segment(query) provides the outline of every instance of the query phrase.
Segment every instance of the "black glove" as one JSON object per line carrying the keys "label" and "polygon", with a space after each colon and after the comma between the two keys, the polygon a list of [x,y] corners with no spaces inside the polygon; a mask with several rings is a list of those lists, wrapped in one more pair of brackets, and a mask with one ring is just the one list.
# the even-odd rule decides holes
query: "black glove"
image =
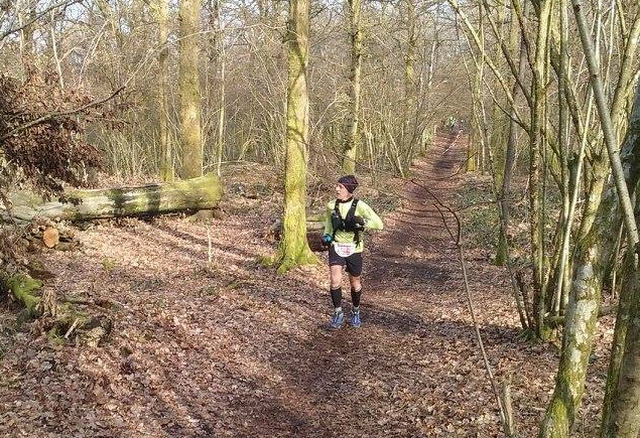
{"label": "black glove", "polygon": [[357,230],[364,230],[365,226],[365,222],[366,222],[364,218],[360,216],[355,216],[354,219],[354,228]]}

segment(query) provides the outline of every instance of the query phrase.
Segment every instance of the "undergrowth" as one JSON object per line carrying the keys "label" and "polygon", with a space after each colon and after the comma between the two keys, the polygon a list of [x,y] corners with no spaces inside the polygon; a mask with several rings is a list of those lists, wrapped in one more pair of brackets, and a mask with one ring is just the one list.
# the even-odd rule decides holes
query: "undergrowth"
{"label": "undergrowth", "polygon": [[[458,201],[455,208],[459,213],[462,221],[463,235],[468,242],[473,242],[476,247],[483,248],[488,252],[487,256],[494,261],[500,236],[500,220],[498,212],[498,206],[492,190],[492,184],[490,176],[486,175],[468,174],[458,193]],[[530,231],[528,197],[526,181],[522,180],[513,184],[514,188],[510,205],[510,216],[508,236],[510,241],[509,251],[513,261],[519,263],[528,263],[530,256]],[[561,199],[556,191],[548,190],[545,197],[540,204],[545,206],[545,223],[544,236],[547,253],[551,253],[553,248],[553,239],[560,211]]]}

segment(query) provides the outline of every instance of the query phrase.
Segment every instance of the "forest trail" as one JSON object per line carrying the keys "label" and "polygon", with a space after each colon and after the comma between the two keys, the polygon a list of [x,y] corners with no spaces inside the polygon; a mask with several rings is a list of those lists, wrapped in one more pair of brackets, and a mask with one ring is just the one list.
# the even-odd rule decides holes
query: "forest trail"
{"label": "forest trail", "polygon": [[[32,342],[32,334],[7,329],[0,370],[0,435],[11,437],[160,437],[185,438],[226,437],[501,437],[495,403],[474,336],[456,250],[429,195],[415,183],[403,182],[392,195],[402,196],[402,206],[385,217],[385,231],[367,235],[361,329],[346,326],[336,331],[328,329],[330,306],[326,263],[280,276],[255,261],[274,250],[263,234],[277,210],[277,202],[270,211],[258,198],[237,196],[226,217],[207,225],[176,217],[137,220],[107,221],[77,233],[84,250],[68,253],[48,252],[45,261],[56,277],[45,286],[61,294],[89,302],[93,310],[112,317],[115,326],[107,343],[97,348],[52,344],[43,336]],[[510,299],[504,271],[470,251],[469,274],[483,340],[498,380],[511,376],[518,425],[523,437],[532,436],[553,383],[556,352],[548,346],[528,344],[518,338],[517,316]],[[444,135],[412,170],[412,179],[424,185],[444,203],[451,206],[463,177],[459,170],[464,163],[464,143]],[[596,371],[587,384],[596,387],[602,383]],[[586,400],[584,409],[596,409]]]}

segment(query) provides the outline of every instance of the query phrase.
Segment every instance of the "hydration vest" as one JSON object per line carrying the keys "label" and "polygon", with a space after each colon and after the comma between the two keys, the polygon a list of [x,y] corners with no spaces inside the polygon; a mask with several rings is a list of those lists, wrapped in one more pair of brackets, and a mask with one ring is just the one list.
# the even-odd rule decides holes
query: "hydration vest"
{"label": "hydration vest", "polygon": [[339,208],[340,201],[336,199],[334,209],[331,215],[331,220],[333,231],[333,239],[335,242],[335,235],[338,230],[350,232],[354,232],[354,242],[359,245],[360,241],[360,230],[356,229],[354,220],[358,201],[359,200],[354,198],[345,218],[342,219]]}

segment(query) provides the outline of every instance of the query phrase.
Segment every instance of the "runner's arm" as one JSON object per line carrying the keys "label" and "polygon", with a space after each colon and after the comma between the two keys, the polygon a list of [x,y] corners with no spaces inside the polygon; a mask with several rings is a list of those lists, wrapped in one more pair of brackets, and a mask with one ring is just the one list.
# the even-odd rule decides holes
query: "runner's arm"
{"label": "runner's arm", "polygon": [[383,223],[381,219],[369,205],[362,201],[359,201],[356,214],[363,217],[365,220],[365,228],[375,230],[383,230]]}

